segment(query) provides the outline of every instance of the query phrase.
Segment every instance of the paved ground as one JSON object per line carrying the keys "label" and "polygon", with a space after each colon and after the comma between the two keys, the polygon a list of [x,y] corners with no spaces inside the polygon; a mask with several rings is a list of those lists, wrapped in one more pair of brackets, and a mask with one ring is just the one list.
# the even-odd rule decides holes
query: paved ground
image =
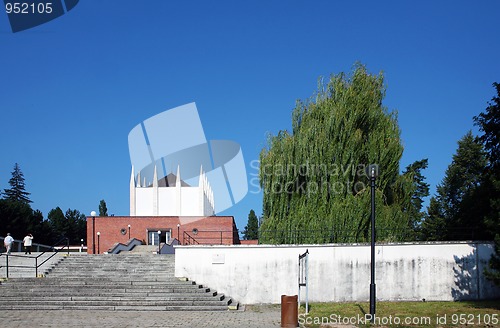
{"label": "paved ground", "polygon": [[161,311],[86,311],[82,310],[68,311],[0,311],[0,317],[1,327],[19,327],[121,327],[188,327],[192,328],[233,327],[253,327],[257,328],[280,327],[281,314],[279,306],[257,306],[255,307],[247,307],[245,311],[223,311],[209,312],[195,311],[191,312]]}

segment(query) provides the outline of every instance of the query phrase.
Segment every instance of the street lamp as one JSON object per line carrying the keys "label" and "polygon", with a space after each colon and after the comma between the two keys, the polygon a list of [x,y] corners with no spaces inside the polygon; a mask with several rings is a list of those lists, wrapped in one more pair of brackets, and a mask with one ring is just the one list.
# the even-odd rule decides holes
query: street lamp
{"label": "street lamp", "polygon": [[368,168],[368,172],[370,180],[371,190],[371,271],[370,294],[370,310],[371,322],[374,323],[376,310],[376,295],[375,272],[375,241],[376,237],[375,230],[375,181],[379,173],[379,169],[377,164],[371,164]]}
{"label": "street lamp", "polygon": [[158,230],[158,254],[160,254],[160,245],[161,237],[160,239],[161,232],[162,231]]}
{"label": "street lamp", "polygon": [[180,225],[178,222],[177,226],[178,236],[178,240],[180,244]]}
{"label": "street lamp", "polygon": [[128,224],[128,237],[130,240],[130,234],[131,226],[132,225]]}
{"label": "street lamp", "polygon": [[97,241],[98,239],[97,253],[100,254],[100,232],[97,232]]}
{"label": "street lamp", "polygon": [[96,213],[95,211],[91,211],[90,215],[92,216],[92,250],[93,248],[92,254],[95,254],[95,219]]}

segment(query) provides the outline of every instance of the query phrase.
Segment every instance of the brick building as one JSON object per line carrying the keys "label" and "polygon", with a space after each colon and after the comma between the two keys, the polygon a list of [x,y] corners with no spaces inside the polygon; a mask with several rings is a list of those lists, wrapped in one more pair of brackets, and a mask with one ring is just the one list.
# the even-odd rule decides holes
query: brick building
{"label": "brick building", "polygon": [[125,216],[87,217],[87,253],[92,254],[107,252],[117,243],[126,244],[129,240],[134,238],[140,240],[145,245],[158,245],[169,242],[175,238],[182,244],[208,244],[225,245],[240,244],[238,232],[233,216],[213,216],[215,204],[213,194],[207,177],[201,168],[197,186],[192,186],[181,180],[179,166],[176,175],[170,174],[159,179],[156,166],[153,170],[153,180],[148,183],[146,179],[140,178],[145,176],[144,171],[135,173],[133,167],[130,182],[130,216]]}
{"label": "brick building", "polygon": [[186,217],[172,216],[121,216],[93,217],[91,216],[87,218],[87,248],[89,254],[94,254],[106,252],[116,243],[126,243],[129,239],[134,238],[141,240],[145,245],[156,245],[167,242],[175,238],[179,240],[181,244],[208,244],[225,245],[240,244],[238,232],[233,216]]}

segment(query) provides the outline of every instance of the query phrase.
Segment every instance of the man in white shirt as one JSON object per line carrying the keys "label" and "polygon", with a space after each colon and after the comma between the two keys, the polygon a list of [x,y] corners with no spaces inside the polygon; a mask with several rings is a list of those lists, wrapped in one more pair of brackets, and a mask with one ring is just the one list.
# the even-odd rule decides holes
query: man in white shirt
{"label": "man in white shirt", "polygon": [[13,244],[14,240],[10,233],[7,233],[7,235],[4,239],[4,244],[7,250],[7,254],[10,254],[11,252],[11,248]]}
{"label": "man in white shirt", "polygon": [[23,241],[25,250],[25,254],[31,254],[31,250],[33,237],[32,234],[28,234],[28,235],[24,237]]}

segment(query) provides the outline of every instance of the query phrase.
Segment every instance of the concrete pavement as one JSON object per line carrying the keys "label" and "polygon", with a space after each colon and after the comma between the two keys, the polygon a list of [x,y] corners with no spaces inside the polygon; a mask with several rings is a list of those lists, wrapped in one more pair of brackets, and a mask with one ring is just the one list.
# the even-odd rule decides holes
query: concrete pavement
{"label": "concrete pavement", "polygon": [[281,314],[280,306],[247,306],[245,311],[214,311],[210,312],[202,311],[87,311],[83,310],[25,311],[10,310],[0,312],[0,321],[4,327],[118,327],[188,327],[192,328],[233,327],[257,328],[280,327]]}

